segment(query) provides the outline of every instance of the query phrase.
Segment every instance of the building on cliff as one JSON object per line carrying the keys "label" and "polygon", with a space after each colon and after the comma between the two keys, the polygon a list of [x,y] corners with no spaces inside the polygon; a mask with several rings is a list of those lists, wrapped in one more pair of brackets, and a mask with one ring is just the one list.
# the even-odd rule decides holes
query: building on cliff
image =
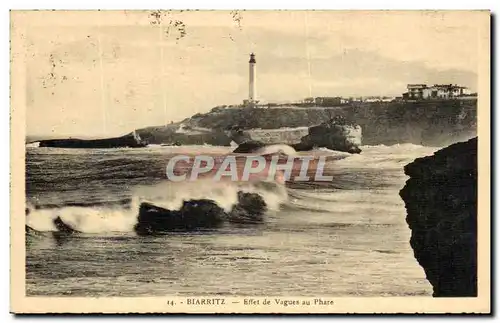
{"label": "building on cliff", "polygon": [[349,103],[349,99],[344,98],[340,97],[308,97],[303,100],[304,105],[305,104],[313,104],[317,106],[333,106],[347,104]]}
{"label": "building on cliff", "polygon": [[471,90],[466,87],[457,85],[449,84],[435,84],[432,86],[428,86],[425,84],[407,84],[407,92],[403,93],[403,98],[411,100],[440,99],[447,99],[464,98],[475,97],[476,95],[471,92]]}
{"label": "building on cliff", "polygon": [[368,97],[364,97],[362,98],[362,102],[390,102],[394,100],[395,99],[394,97],[382,96],[370,96]]}

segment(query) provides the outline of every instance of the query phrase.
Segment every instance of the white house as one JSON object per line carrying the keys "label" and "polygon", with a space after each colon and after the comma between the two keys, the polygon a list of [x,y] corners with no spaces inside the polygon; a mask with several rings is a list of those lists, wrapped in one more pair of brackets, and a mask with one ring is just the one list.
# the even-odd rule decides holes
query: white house
{"label": "white house", "polygon": [[471,95],[471,91],[467,87],[450,84],[436,84],[430,87],[424,84],[408,84],[407,88],[408,90],[406,97],[410,99],[422,99],[445,98],[443,99],[452,98],[456,98]]}

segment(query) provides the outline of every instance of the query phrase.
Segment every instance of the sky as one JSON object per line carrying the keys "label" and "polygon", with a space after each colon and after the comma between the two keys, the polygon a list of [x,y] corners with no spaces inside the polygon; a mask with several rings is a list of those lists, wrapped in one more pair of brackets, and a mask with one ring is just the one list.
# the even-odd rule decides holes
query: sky
{"label": "sky", "polygon": [[257,63],[257,94],[262,102],[296,101],[311,96],[367,96],[374,95],[397,96],[404,92],[408,83],[458,83],[477,91],[479,43],[486,36],[484,25],[489,16],[483,12],[409,12],[255,11],[205,11],[163,12],[155,16],[149,11],[49,12],[20,13],[11,20],[15,30],[22,30],[21,37],[12,39],[24,42],[27,135],[74,136],[111,136],[124,134],[141,127],[162,125],[181,120],[194,114],[206,112],[218,105],[241,103],[248,95],[248,61],[250,52],[255,52]]}

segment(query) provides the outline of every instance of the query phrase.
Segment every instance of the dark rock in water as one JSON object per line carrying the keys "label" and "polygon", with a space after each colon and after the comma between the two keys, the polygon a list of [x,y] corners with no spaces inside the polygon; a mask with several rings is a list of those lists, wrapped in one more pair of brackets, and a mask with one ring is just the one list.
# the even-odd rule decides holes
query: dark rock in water
{"label": "dark rock in water", "polygon": [[165,232],[176,231],[194,231],[219,227],[226,221],[233,223],[259,223],[263,221],[263,216],[267,209],[266,205],[262,197],[254,193],[237,192],[239,201],[228,214],[212,200],[205,200],[207,199],[185,201],[182,207],[178,210],[170,210],[153,205],[149,203],[142,203],[139,210],[138,221],[134,228],[137,234],[142,235],[147,235]]}
{"label": "dark rock in water", "polygon": [[310,142],[306,142],[304,141],[302,142],[290,145],[293,148],[297,151],[309,151],[314,149],[316,147]]}
{"label": "dark rock in water", "polygon": [[79,232],[70,226],[63,222],[61,218],[59,217],[58,217],[54,219],[53,222],[55,226],[58,231],[63,233],[70,234],[77,232]]}
{"label": "dark rock in water", "polygon": [[136,148],[143,147],[147,146],[147,142],[144,141],[134,132],[121,137],[102,139],[87,140],[79,139],[63,139],[41,140],[38,147],[46,147],[69,148],[118,148],[123,147]]}
{"label": "dark rock in water", "polygon": [[319,125],[310,127],[308,135],[301,138],[301,147],[307,147],[314,146],[327,148],[333,150],[357,154],[361,152],[360,148],[362,135],[361,128],[359,125],[348,123],[345,119],[338,117]]}
{"label": "dark rock in water", "polygon": [[138,221],[134,228],[137,233],[141,235],[154,234],[154,233],[170,231],[193,231],[205,228],[211,228],[218,227],[222,222],[226,212],[211,200],[191,200],[185,201],[180,210],[170,210],[153,205],[149,203],[142,203],[139,210]]}
{"label": "dark rock in water", "polygon": [[238,194],[239,203],[233,207],[230,213],[228,218],[229,222],[236,223],[259,223],[264,220],[263,216],[267,210],[267,206],[263,198],[259,195],[255,193],[240,192]]}
{"label": "dark rock in water", "polygon": [[432,156],[417,159],[404,167],[405,174],[411,177],[399,194],[405,202],[407,213],[407,222],[412,232],[410,243],[414,251],[414,256],[425,271],[427,278],[432,285],[434,290],[433,297],[472,297],[477,296],[477,137],[466,142],[454,144],[437,152]]}
{"label": "dark rock in water", "polygon": [[27,225],[25,225],[25,232],[26,236],[35,235],[39,234],[38,233],[35,229],[32,228]]}
{"label": "dark rock in water", "polygon": [[232,126],[225,130],[227,135],[230,139],[238,144],[241,144],[245,142],[254,141],[250,135],[246,132],[240,128],[236,126]]}
{"label": "dark rock in water", "polygon": [[261,142],[252,140],[249,140],[242,143],[234,150],[233,149],[233,153],[250,153],[254,152],[259,149],[266,146],[267,145]]}
{"label": "dark rock in water", "polygon": [[57,216],[57,218],[53,220],[54,225],[56,226],[57,230],[56,232],[52,232],[52,236],[54,239],[57,245],[61,246],[62,245],[69,241],[69,240],[73,235],[74,234],[79,232],[67,224],[63,222],[61,218]]}
{"label": "dark rock in water", "polygon": [[292,146],[296,151],[308,151],[318,147],[323,147],[333,150],[357,154],[361,152],[360,146],[362,139],[362,131],[360,126],[347,120],[341,116],[337,116],[326,122],[304,129],[282,128],[284,129],[249,129],[245,130],[235,127],[228,130],[228,136],[240,146],[232,152],[239,153],[250,153],[264,146],[280,144]]}
{"label": "dark rock in water", "polygon": [[182,146],[182,143],[178,142],[180,141],[176,141],[172,143],[164,143],[160,145],[166,147],[173,146]]}

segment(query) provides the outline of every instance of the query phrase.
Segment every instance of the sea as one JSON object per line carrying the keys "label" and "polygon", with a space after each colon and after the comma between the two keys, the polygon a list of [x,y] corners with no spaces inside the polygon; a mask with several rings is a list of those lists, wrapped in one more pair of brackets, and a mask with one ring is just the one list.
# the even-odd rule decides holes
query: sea
{"label": "sea", "polygon": [[[318,156],[334,156],[325,168],[334,177],[331,182],[315,185],[308,183],[276,184],[272,190],[261,191],[255,186],[252,191],[260,194],[269,207],[261,223],[228,224],[214,229],[149,235],[139,235],[134,231],[139,205],[145,201],[170,209],[178,208],[184,201],[192,199],[209,199],[226,209],[236,202],[239,188],[233,183],[226,183],[223,188],[201,181],[194,184],[167,181],[164,168],[171,157],[178,154],[192,154],[223,155],[231,152],[232,147],[192,146],[153,146],[131,149],[71,149],[26,147],[26,292],[28,296],[104,297],[109,296],[299,296],[322,297],[361,296],[367,297],[390,296],[431,296],[432,288],[414,257],[409,242],[411,233],[406,222],[405,206],[398,193],[408,179],[402,168],[416,158],[430,155],[440,148],[406,144],[392,145],[362,146],[362,153],[353,155],[324,149],[306,153]],[[77,232],[68,235],[58,232],[53,220],[58,217]]]}

